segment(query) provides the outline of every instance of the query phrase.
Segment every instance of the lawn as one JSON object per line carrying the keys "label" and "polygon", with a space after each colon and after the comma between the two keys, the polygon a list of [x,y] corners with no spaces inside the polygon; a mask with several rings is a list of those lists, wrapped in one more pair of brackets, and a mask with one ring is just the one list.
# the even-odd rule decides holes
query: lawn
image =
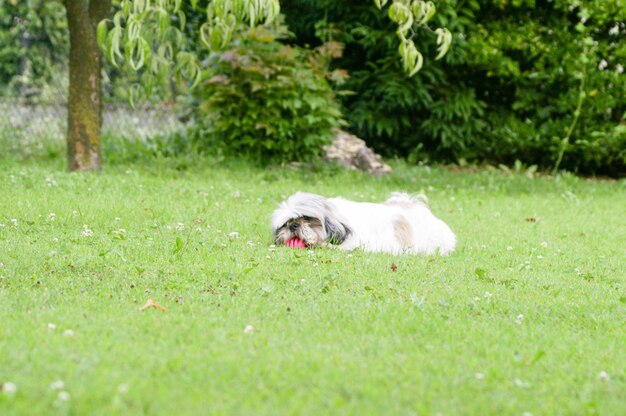
{"label": "lawn", "polygon": [[[286,414],[290,415],[369,414],[617,415],[626,413],[626,182],[587,180],[566,174],[555,177],[535,177],[496,170],[454,172],[446,168],[396,166],[395,174],[380,178],[332,169],[300,170],[281,168],[262,170],[242,164],[212,164],[179,170],[166,160],[147,164],[107,166],[102,174],[66,174],[60,162],[20,163],[1,159],[0,172],[0,414]],[[448,222],[459,238],[458,250],[449,257],[401,256],[332,250],[295,250],[272,246],[268,217],[279,201],[297,190],[380,202],[393,191],[426,192],[436,215]],[[142,308],[150,298],[166,309]]]}

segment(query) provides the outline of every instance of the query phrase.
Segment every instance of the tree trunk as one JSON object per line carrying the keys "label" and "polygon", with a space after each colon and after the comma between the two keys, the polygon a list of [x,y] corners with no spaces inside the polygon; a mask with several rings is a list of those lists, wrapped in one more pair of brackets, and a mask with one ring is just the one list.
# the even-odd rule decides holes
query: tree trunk
{"label": "tree trunk", "polygon": [[96,36],[96,29],[98,22],[107,17],[111,7],[111,0],[65,0],[65,4],[70,37],[69,87],[68,108],[68,123],[67,146],[68,170],[73,171],[99,171],[101,167],[102,154],[101,147],[102,103],[101,90],[101,58]]}

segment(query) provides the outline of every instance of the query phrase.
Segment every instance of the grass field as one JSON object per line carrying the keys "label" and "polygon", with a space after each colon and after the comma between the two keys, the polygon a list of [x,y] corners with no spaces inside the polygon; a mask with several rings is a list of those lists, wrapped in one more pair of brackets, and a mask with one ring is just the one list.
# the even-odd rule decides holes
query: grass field
{"label": "grass field", "polygon": [[[209,165],[178,171],[164,161],[148,165],[107,166],[102,174],[67,174],[59,162],[21,164],[0,159],[0,414],[233,414],[312,415],[335,414],[617,415],[626,413],[626,182],[593,181],[566,175],[538,179],[500,171],[454,172],[441,168],[396,166],[394,175],[380,178],[333,170],[256,169],[245,165]],[[450,224],[459,239],[458,251],[448,257],[403,257],[331,250],[294,250],[271,246],[269,216],[280,200],[297,190],[380,202],[392,191],[426,192],[436,215]],[[140,309],[149,298],[168,309]]]}

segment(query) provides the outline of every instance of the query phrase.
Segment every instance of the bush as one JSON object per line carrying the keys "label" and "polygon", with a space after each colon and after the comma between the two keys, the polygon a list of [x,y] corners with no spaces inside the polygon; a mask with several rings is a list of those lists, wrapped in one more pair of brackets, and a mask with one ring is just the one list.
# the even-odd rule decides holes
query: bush
{"label": "bush", "polygon": [[[617,175],[626,174],[626,139],[624,114],[626,110],[626,76],[622,73],[626,55],[626,10],[615,2],[582,2],[575,0],[558,0],[554,2],[483,0],[437,2],[436,26],[445,26],[454,33],[452,48],[442,61],[432,61],[436,54],[432,34],[418,31],[416,42],[422,49],[426,60],[424,69],[411,80],[402,72],[394,26],[383,12],[378,11],[371,0],[349,1],[290,0],[282,7],[298,44],[315,44],[321,41],[311,36],[315,26],[329,28],[325,33],[346,44],[344,57],[335,62],[336,66],[348,70],[350,77],[344,86],[356,94],[341,97],[350,129],[383,154],[448,162],[467,161],[512,164],[516,160],[550,169],[562,155],[561,167],[577,172]],[[584,98],[578,110],[581,93]]]}
{"label": "bush", "polygon": [[276,40],[276,34],[260,27],[241,34],[233,47],[213,58],[209,65],[208,81],[195,91],[198,108],[195,115],[202,147],[228,155],[245,156],[263,163],[307,160],[321,153],[323,145],[331,142],[333,128],[339,125],[341,114],[332,90],[325,78],[324,70],[315,64],[312,54],[300,48],[283,45]]}

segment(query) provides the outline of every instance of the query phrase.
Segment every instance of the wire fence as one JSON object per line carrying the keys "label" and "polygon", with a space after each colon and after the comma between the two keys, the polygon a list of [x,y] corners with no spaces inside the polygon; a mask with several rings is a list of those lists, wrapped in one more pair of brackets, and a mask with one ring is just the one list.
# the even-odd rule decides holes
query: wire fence
{"label": "wire fence", "polygon": [[[46,91],[37,90],[34,95],[30,89],[23,89],[23,94],[13,92],[9,94],[0,92],[0,153],[9,152],[25,157],[35,156],[49,148],[63,148],[67,132],[67,82],[57,86],[46,85]],[[109,95],[104,91],[105,104],[103,110],[103,137],[117,136],[129,140],[147,141],[159,135],[165,135],[184,129],[186,125],[179,118],[172,103],[146,103],[137,105],[133,108],[129,103]]]}
{"label": "wire fence", "polygon": [[[67,103],[63,101],[53,103],[29,102],[25,100],[12,98],[8,99],[0,97],[0,135],[9,146],[8,151],[16,152],[24,156],[30,156],[41,150],[45,146],[64,142],[67,131]],[[132,108],[129,104],[117,103],[105,105],[103,117],[103,134],[123,137],[129,140],[140,140],[145,141],[156,136],[171,133],[184,128],[184,124],[177,118],[171,106],[163,104],[145,104]]]}

